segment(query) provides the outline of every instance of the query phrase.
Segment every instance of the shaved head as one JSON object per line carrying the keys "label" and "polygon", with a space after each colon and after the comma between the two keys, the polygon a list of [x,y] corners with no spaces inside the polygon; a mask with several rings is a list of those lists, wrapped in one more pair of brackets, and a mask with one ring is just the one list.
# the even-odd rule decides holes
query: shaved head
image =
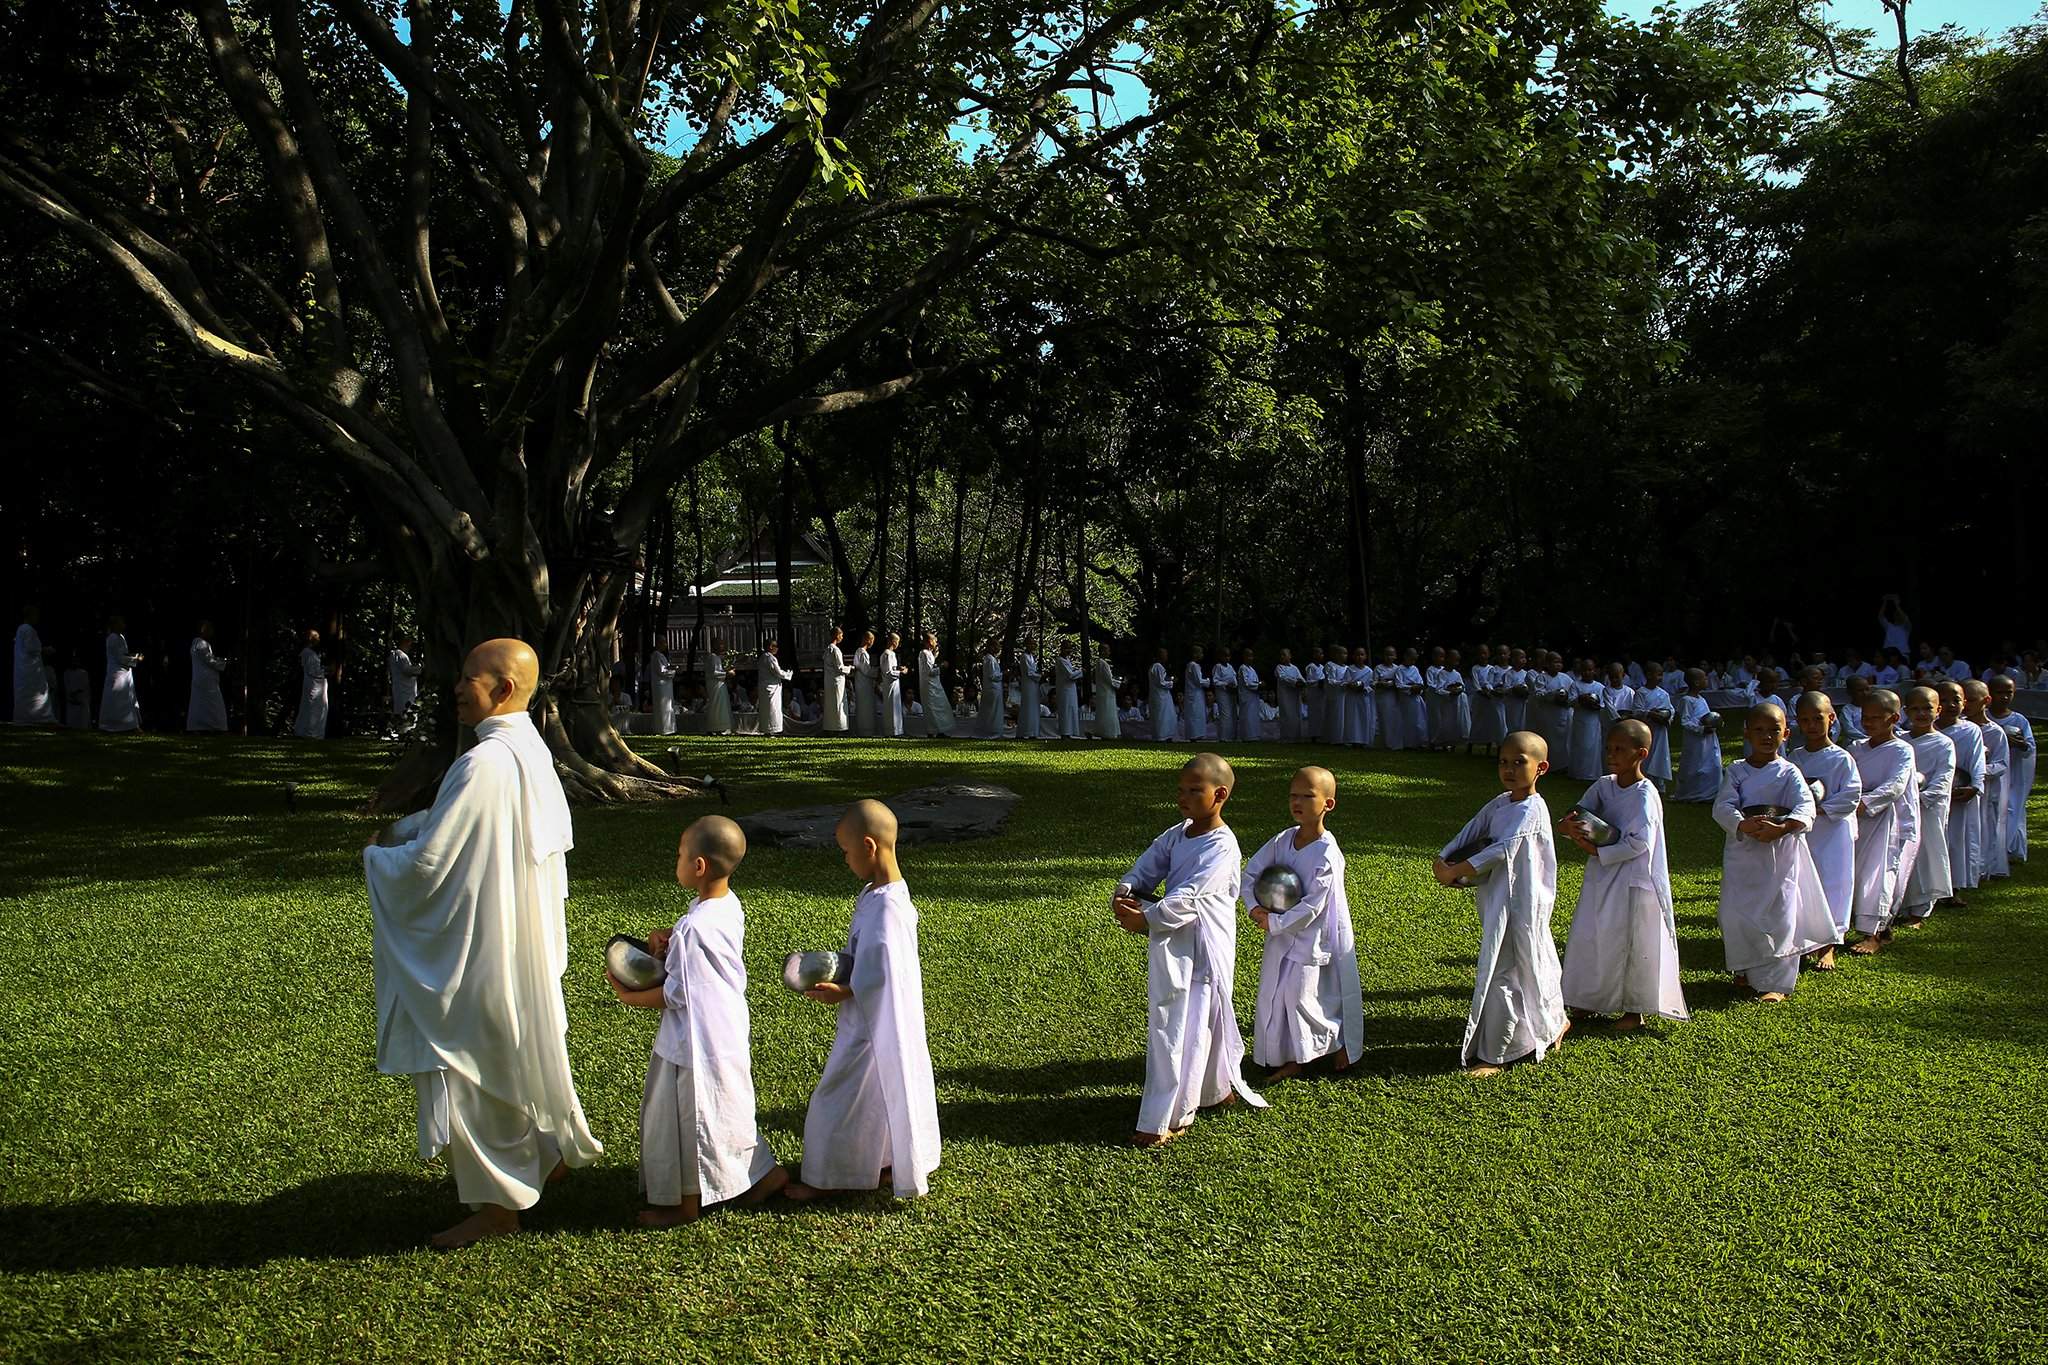
{"label": "shaved head", "polygon": [[1533,732],[1524,730],[1511,733],[1500,743],[1503,750],[1524,754],[1537,762],[1548,762],[1548,743],[1542,736]]}
{"label": "shaved head", "polygon": [[1799,711],[1833,711],[1833,701],[1824,692],[1817,690],[1804,691],[1797,699],[1795,708]]}
{"label": "shaved head", "polygon": [[684,848],[688,856],[703,858],[716,874],[729,878],[743,859],[747,850],[746,840],[740,825],[728,818],[717,814],[699,818],[687,827],[682,836]]}
{"label": "shaved head", "polygon": [[1868,693],[1864,703],[1866,708],[1873,707],[1896,718],[1901,713],[1901,703],[1897,694],[1888,689],[1874,689]]}
{"label": "shaved head", "polygon": [[1336,781],[1333,773],[1326,768],[1311,765],[1300,768],[1295,775],[1297,779],[1307,778],[1319,796],[1334,799],[1336,795]]}
{"label": "shaved head", "polygon": [[1200,752],[1185,762],[1182,771],[1195,773],[1208,785],[1234,789],[1235,784],[1234,771],[1229,763],[1220,755],[1212,752]]}
{"label": "shaved head", "polygon": [[1970,679],[1962,684],[1963,695],[1968,699],[1975,700],[1990,697],[1990,687],[1980,679]]}
{"label": "shaved head", "polygon": [[1781,705],[1773,701],[1764,701],[1752,708],[1753,711],[1774,714],[1782,727],[1786,722],[1785,711]]}
{"label": "shaved head", "polygon": [[895,849],[898,835],[898,821],[894,812],[882,802],[871,799],[863,799],[852,803],[840,820],[838,828],[849,833],[855,840],[872,839],[879,849]]}
{"label": "shaved head", "polygon": [[526,709],[537,687],[539,678],[539,661],[533,649],[524,641],[516,638],[504,637],[484,641],[473,648],[465,662],[465,671],[485,675],[493,679],[510,682],[512,686],[511,700],[520,711]]}
{"label": "shaved head", "polygon": [[1648,725],[1638,720],[1631,719],[1622,721],[1615,726],[1613,733],[1625,736],[1633,749],[1648,750],[1653,747],[1653,738]]}

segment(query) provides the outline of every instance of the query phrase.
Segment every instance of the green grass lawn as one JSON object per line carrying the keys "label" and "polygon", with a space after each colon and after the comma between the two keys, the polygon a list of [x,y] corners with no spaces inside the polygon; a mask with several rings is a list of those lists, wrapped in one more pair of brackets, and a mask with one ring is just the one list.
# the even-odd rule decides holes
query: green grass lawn
{"label": "green grass lawn", "polygon": [[[2042,1025],[2048,908],[2038,863],[1869,961],[1806,979],[1787,1006],[1731,1003],[1713,920],[1721,839],[1702,807],[1671,807],[1671,854],[1691,1023],[1622,1036],[1586,1030],[1550,1061],[1477,1082],[1454,1070],[1478,933],[1470,894],[1436,887],[1426,860],[1497,787],[1487,759],[1341,754],[1336,830],[1347,852],[1366,997],[1367,1058],[1349,1076],[1276,1085],[1270,1110],[1211,1117],[1161,1153],[1128,1150],[1143,1069],[1145,955],[1105,909],[1111,881],[1169,821],[1178,747],[684,740],[690,766],[733,783],[732,812],[890,793],[954,775],[1009,784],[1024,800],[999,839],[905,850],[904,871],[921,912],[927,1009],[946,1154],[929,1198],[716,1214],[672,1233],[632,1231],[639,1092],[656,1016],[611,1001],[599,964],[609,934],[673,922],[684,900],[671,878],[676,831],[704,805],[578,812],[572,869],[569,1051],[604,1159],[548,1193],[522,1237],[447,1256],[420,1245],[460,1213],[444,1171],[415,1162],[411,1086],[374,1074],[369,919],[358,854],[375,824],[354,812],[385,761],[377,747],[14,733],[0,734],[0,1358],[905,1359],[2039,1360],[2048,1334],[2048,1032]],[[831,1013],[779,987],[785,952],[842,943],[856,888],[835,853],[759,850],[742,867],[761,1120],[780,1157],[798,1158],[804,1107],[831,1040]],[[1285,781],[1311,749],[1242,745],[1231,818],[1247,851],[1286,823]],[[1238,1012],[1249,1028],[1259,943],[1241,933]],[[1565,851],[1556,932],[1562,943],[1582,860]],[[1553,779],[1545,793],[1560,812],[1580,785]],[[277,790],[301,783],[295,816]]]}

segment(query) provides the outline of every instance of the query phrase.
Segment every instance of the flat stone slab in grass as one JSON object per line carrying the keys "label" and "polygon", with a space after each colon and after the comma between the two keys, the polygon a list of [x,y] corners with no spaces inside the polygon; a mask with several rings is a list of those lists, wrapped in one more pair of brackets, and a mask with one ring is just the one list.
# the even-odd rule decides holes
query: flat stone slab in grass
{"label": "flat stone slab in grass", "polygon": [[[992,836],[1000,831],[1020,797],[1008,788],[990,784],[950,783],[917,788],[884,801],[898,817],[900,844],[950,842]],[[785,810],[765,811],[738,818],[749,842],[794,849],[835,847],[834,831],[849,802]]]}

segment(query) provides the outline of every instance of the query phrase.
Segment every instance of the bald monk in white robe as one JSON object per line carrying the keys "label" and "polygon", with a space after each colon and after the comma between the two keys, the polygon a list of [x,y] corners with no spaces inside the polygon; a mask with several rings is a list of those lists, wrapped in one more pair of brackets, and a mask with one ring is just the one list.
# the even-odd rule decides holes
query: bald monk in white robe
{"label": "bald monk in white robe", "polygon": [[897,818],[881,801],[856,801],[840,820],[834,835],[849,868],[865,882],[853,915],[846,952],[854,964],[847,983],[822,983],[804,992],[812,999],[838,1007],[834,1044],[806,1113],[801,1179],[785,1186],[786,1196],[804,1202],[834,1191],[876,1190],[886,1178],[897,1199],[925,1195],[941,1157],[941,1140],[925,1021],[916,911],[897,860]]}
{"label": "bald monk in white robe", "polygon": [[13,701],[12,722],[17,725],[56,725],[57,718],[51,696],[51,686],[45,648],[36,629],[39,619],[37,609],[31,605],[24,612],[24,620],[15,635],[13,657]]}
{"label": "bald monk in white robe", "polygon": [[1874,955],[1890,940],[1892,920],[1898,905],[1901,879],[1910,872],[1909,832],[1916,841],[1918,826],[1909,824],[1909,817],[1916,814],[1919,784],[1912,747],[1895,733],[1900,707],[1897,696],[1887,689],[1869,689],[1861,709],[1864,737],[1850,743],[1849,751],[1858,768],[1860,785],[1855,852],[1855,882],[1852,905],[1852,927],[1864,936],[1848,950],[1857,955]]}
{"label": "bald monk in white robe", "polygon": [[[1336,805],[1335,777],[1326,768],[1314,766],[1299,769],[1290,783],[1287,805],[1296,823],[1273,837],[1252,856],[1241,877],[1240,896],[1251,918],[1265,936],[1254,1021],[1253,1058],[1270,1069],[1268,1083],[1300,1074],[1305,1065],[1327,1059],[1335,1071],[1345,1070],[1362,1056],[1363,1011],[1354,932],[1346,892],[1344,855],[1324,822]],[[1303,892],[1299,902],[1282,911],[1261,904],[1258,881],[1271,867],[1286,867],[1299,878]]]}
{"label": "bald monk in white robe", "polygon": [[221,685],[221,677],[229,661],[214,654],[211,643],[211,622],[202,620],[190,647],[191,676],[186,725],[187,732],[224,732],[228,729],[225,705]]}
{"label": "bald monk in white robe", "polygon": [[1987,718],[2006,732],[2008,747],[2008,770],[2003,787],[2005,814],[2003,835],[2008,863],[2027,861],[2027,807],[2036,774],[2035,734],[2031,721],[2012,707],[2017,685],[2010,676],[2002,675],[1991,680]]}
{"label": "bald monk in white robe", "polygon": [[1910,928],[1921,924],[1953,891],[1948,832],[1956,774],[1956,746],[1935,725],[1940,703],[1933,689],[1916,685],[1903,694],[1909,726],[1908,742],[1913,751],[1915,771],[1919,782],[1919,799],[1913,815],[1916,835],[1911,860],[1901,857],[1901,888],[1893,926]]}
{"label": "bald monk in white robe", "polygon": [[793,682],[794,672],[783,665],[779,657],[779,642],[770,639],[765,645],[757,660],[757,709],[761,733],[765,735],[781,735],[784,727],[783,693],[785,685]]}
{"label": "bald monk in white robe", "polygon": [[551,755],[526,712],[538,680],[538,658],[523,641],[488,640],[470,653],[454,689],[458,721],[475,727],[478,742],[450,766],[431,809],[399,820],[362,853],[372,912],[379,1072],[413,1077],[419,1106],[418,1135],[422,1161],[446,1149],[458,1196],[473,1214],[435,1236],[434,1245],[448,1249],[519,1230],[519,1212],[537,1203],[544,1183],[562,1168],[592,1164],[602,1149],[587,1125],[570,1072],[560,977],[567,966],[565,854],[573,845],[569,812]]}
{"label": "bald monk in white robe", "polygon": [[100,706],[100,729],[107,732],[131,732],[140,729],[140,713],[134,671],[135,665],[143,661],[144,656],[130,651],[125,635],[125,622],[121,616],[110,617],[108,634],[105,640],[105,668]]}
{"label": "bald monk in white robe", "polygon": [[300,738],[321,739],[326,738],[329,706],[329,686],[323,660],[319,651],[320,637],[317,631],[307,630],[299,658],[302,676],[300,701],[294,727],[295,734]]}
{"label": "bald monk in white robe", "polygon": [[1722,932],[1726,965],[1735,982],[1769,1004],[1785,1000],[1796,986],[1802,957],[1841,942],[1807,840],[1818,812],[1808,780],[1779,753],[1787,731],[1783,708],[1773,701],[1751,707],[1745,721],[1745,738],[1752,752],[1729,765],[1711,814],[1726,834],[1717,918]]}

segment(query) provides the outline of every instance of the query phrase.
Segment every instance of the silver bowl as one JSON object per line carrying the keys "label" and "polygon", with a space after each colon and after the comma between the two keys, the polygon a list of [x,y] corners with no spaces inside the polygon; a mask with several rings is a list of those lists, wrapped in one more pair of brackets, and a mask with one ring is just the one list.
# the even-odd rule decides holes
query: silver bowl
{"label": "silver bowl", "polygon": [[852,955],[831,950],[811,950],[792,953],[786,958],[782,974],[782,983],[791,991],[800,993],[825,983],[844,985],[850,981],[853,961]]}
{"label": "silver bowl", "polygon": [[1597,847],[1608,847],[1620,842],[1621,834],[1619,829],[1579,804],[1575,804],[1567,811],[1567,818],[1576,817],[1586,826],[1590,842]]}
{"label": "silver bowl", "polygon": [[1701,719],[1702,729],[1708,731],[1718,731],[1722,723],[1722,718],[1719,712],[1709,711]]}
{"label": "silver bowl", "polygon": [[606,948],[606,964],[610,975],[629,990],[644,990],[660,984],[666,979],[665,962],[652,955],[645,941],[621,934],[610,939]]}
{"label": "silver bowl", "polygon": [[1745,818],[1759,817],[1773,819],[1782,819],[1793,814],[1792,808],[1766,804],[1757,804],[1740,808],[1740,814]]}
{"label": "silver bowl", "polygon": [[1257,878],[1254,888],[1257,903],[1270,911],[1285,913],[1298,905],[1305,895],[1305,888],[1299,875],[1284,864],[1267,867]]}
{"label": "silver bowl", "polygon": [[[1445,862],[1453,865],[1467,861],[1490,845],[1484,841],[1476,841],[1459,847],[1441,855]],[[1453,880],[1452,886],[1462,888],[1471,888],[1484,879],[1491,869],[1481,869],[1477,877],[1460,877]]]}

